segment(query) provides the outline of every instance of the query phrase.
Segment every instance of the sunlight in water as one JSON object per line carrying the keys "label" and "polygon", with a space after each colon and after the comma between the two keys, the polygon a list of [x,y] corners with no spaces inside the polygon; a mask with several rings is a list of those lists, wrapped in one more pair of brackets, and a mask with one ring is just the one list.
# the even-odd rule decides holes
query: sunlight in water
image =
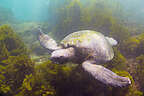
{"label": "sunlight in water", "polygon": [[0,96],[143,96],[144,94],[144,0],[0,0]]}

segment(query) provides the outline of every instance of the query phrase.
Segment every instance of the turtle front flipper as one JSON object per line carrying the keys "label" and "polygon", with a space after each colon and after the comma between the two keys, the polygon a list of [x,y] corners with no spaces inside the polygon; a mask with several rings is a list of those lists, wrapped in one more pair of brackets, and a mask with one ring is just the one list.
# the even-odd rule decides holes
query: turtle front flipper
{"label": "turtle front flipper", "polygon": [[43,33],[40,28],[38,28],[39,32],[38,33],[38,39],[40,43],[40,45],[44,47],[45,48],[49,49],[51,51],[58,50],[56,49],[61,49],[61,47],[57,45],[56,41],[46,34]]}
{"label": "turtle front flipper", "polygon": [[85,68],[83,69],[89,73],[96,79],[107,85],[110,85],[116,87],[122,87],[130,85],[131,83],[130,79],[126,77],[119,76],[113,72],[106,68],[100,65],[95,65],[95,63],[94,65],[95,61],[85,61],[84,63],[83,61],[82,67]]}

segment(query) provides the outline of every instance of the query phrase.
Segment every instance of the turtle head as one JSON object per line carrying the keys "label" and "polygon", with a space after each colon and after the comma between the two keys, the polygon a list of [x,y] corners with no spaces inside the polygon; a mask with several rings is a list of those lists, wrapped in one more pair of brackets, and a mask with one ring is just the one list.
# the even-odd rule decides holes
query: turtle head
{"label": "turtle head", "polygon": [[65,63],[73,58],[75,54],[75,51],[73,47],[69,47],[71,48],[61,49],[59,49],[52,52],[51,55],[50,59],[54,62],[57,63],[61,64]]}

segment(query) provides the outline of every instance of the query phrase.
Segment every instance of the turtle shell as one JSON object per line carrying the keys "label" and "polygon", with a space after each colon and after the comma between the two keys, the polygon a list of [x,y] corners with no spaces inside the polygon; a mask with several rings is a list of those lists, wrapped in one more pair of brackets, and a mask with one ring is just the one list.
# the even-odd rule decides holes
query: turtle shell
{"label": "turtle shell", "polygon": [[112,45],[108,42],[104,35],[99,32],[94,31],[90,30],[81,30],[83,31],[78,31],[70,34],[64,38],[61,42],[61,44],[62,44],[66,47],[70,46],[74,46],[79,49],[80,49],[81,52],[80,53],[86,54],[86,57],[84,58],[88,58],[91,57],[96,60],[99,61],[97,60],[102,61],[107,61],[112,59],[114,55],[113,48],[112,50]]}

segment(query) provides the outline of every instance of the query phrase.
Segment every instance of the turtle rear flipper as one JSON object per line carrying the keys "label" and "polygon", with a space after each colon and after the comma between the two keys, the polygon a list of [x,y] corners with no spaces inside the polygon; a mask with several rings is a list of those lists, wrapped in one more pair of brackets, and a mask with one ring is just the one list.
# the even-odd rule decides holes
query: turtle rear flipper
{"label": "turtle rear flipper", "polygon": [[48,50],[53,51],[59,49],[61,49],[61,47],[57,45],[56,41],[46,34],[43,33],[39,27],[38,30],[39,28],[38,39],[39,41],[41,46],[48,49]]}
{"label": "turtle rear flipper", "polygon": [[122,87],[130,85],[131,83],[130,79],[126,77],[119,76],[113,72],[104,67],[100,65],[98,65],[92,64],[96,61],[87,61],[83,62],[82,66],[84,69],[86,71],[91,74],[94,78],[102,82],[102,83],[116,87]]}

